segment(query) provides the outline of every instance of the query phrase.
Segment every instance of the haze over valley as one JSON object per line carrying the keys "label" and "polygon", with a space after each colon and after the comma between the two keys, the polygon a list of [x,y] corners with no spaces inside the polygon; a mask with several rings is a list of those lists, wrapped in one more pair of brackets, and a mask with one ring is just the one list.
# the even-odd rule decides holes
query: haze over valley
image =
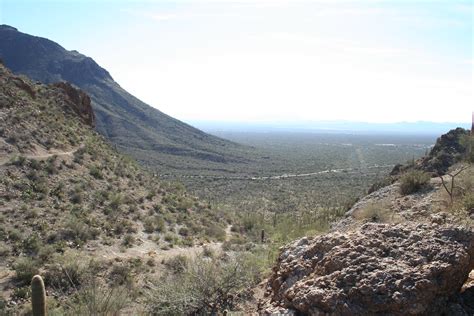
{"label": "haze over valley", "polygon": [[328,1],[324,0],[140,1],[56,1],[0,0],[0,315],[430,315],[474,315],[474,137],[472,33],[473,3],[464,0],[413,2],[385,0]]}

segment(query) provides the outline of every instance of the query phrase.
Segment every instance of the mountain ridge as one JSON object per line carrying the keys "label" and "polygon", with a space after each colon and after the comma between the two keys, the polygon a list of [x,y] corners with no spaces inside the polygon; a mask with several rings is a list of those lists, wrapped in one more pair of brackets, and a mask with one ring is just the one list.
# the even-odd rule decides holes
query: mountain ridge
{"label": "mountain ridge", "polygon": [[249,158],[250,148],[206,133],[174,118],[148,105],[129,93],[113,80],[109,72],[100,66],[91,58],[74,51],[68,51],[53,41],[20,32],[14,27],[3,25],[0,28],[0,59],[15,73],[23,74],[31,78],[48,84],[59,81],[67,81],[77,86],[90,95],[96,117],[96,129],[110,140],[120,149],[145,164],[154,167],[159,166],[172,169],[180,169],[184,165],[192,169],[226,169],[226,163],[246,163]]}

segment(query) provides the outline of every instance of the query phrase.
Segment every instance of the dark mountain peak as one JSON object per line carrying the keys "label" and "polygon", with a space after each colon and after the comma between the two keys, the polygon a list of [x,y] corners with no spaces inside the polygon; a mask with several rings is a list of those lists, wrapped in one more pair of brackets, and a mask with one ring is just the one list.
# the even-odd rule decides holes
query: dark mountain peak
{"label": "dark mountain peak", "polygon": [[85,91],[90,97],[95,116],[96,129],[119,147],[138,159],[154,167],[165,165],[169,168],[182,170],[184,165],[190,170],[199,170],[226,169],[229,162],[247,162],[251,154],[248,148],[205,133],[191,126],[173,118],[153,108],[131,95],[117,84],[106,70],[98,65],[93,59],[74,50],[68,51],[58,44],[48,39],[34,36],[20,32],[10,26],[2,26],[0,30],[0,58],[13,72],[23,74],[35,80],[47,83],[66,81]]}
{"label": "dark mountain peak", "polygon": [[0,46],[0,54],[7,66],[15,72],[22,73],[34,79],[47,83],[51,83],[59,81],[68,81],[78,85],[89,83],[95,83],[105,80],[113,80],[108,72],[97,64],[92,58],[83,55],[76,51],[68,51],[58,44],[48,39],[29,35],[18,31],[12,27],[6,26],[6,28],[0,28],[0,36],[2,43]]}
{"label": "dark mountain peak", "polygon": [[0,30],[7,30],[14,31],[18,31],[17,29],[11,26],[5,24],[1,24],[0,26]]}

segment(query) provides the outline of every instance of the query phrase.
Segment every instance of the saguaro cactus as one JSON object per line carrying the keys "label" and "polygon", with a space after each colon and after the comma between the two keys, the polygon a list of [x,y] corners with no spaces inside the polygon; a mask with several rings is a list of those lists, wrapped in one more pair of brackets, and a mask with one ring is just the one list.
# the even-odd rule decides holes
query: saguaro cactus
{"label": "saguaro cactus", "polygon": [[33,316],[46,316],[46,295],[44,283],[42,278],[40,275],[36,275],[32,278],[31,285],[31,294],[32,308],[32,312]]}

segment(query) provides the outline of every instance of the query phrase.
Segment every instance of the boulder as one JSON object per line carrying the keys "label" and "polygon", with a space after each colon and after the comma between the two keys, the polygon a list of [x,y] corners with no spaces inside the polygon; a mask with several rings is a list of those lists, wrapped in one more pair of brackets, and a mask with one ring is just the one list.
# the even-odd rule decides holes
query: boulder
{"label": "boulder", "polygon": [[311,238],[303,238],[282,249],[269,281],[266,296],[268,312],[284,309],[289,313],[312,315],[438,315],[455,310],[462,310],[462,305],[452,305],[474,266],[474,233],[471,229],[453,226],[443,226],[432,224],[383,224],[369,223],[352,232],[335,232]]}

